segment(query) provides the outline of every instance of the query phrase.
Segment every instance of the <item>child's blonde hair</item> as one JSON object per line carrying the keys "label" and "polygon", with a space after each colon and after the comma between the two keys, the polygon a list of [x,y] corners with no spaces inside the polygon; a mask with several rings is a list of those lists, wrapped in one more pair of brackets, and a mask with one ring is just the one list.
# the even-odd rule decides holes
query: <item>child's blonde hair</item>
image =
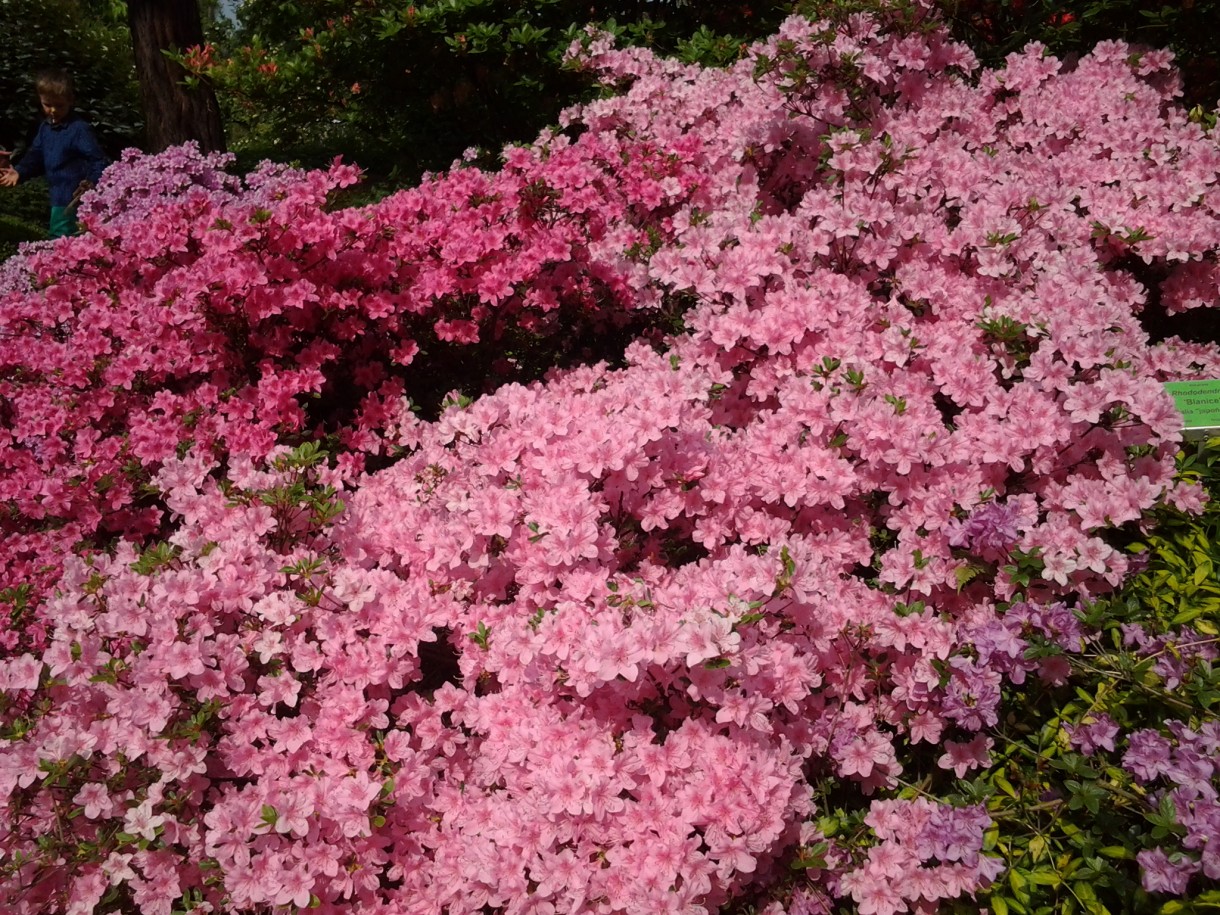
{"label": "child's blonde hair", "polygon": [[58,68],[51,68],[42,70],[35,74],[34,84],[38,96],[69,102],[74,99],[74,85],[71,75],[65,70]]}

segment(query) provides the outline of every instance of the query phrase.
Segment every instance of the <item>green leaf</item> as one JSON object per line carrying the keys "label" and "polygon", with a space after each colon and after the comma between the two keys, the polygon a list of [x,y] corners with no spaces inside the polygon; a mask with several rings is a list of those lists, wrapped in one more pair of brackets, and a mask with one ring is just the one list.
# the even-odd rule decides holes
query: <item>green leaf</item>
{"label": "green leaf", "polygon": [[468,637],[478,645],[482,650],[487,650],[489,646],[490,631],[484,622],[480,621],[475,632],[469,633]]}
{"label": "green leaf", "polygon": [[1018,799],[1018,794],[1012,784],[1003,775],[996,773],[992,779],[994,785],[1005,794],[1014,799]]}
{"label": "green leaf", "polygon": [[1061,884],[1062,878],[1058,873],[1045,869],[1039,869],[1028,874],[1029,881],[1035,885],[1055,887]]}
{"label": "green leaf", "polygon": [[1084,881],[1075,881],[1071,886],[1071,891],[1091,915],[1110,915],[1108,908],[1101,904],[1092,885]]}

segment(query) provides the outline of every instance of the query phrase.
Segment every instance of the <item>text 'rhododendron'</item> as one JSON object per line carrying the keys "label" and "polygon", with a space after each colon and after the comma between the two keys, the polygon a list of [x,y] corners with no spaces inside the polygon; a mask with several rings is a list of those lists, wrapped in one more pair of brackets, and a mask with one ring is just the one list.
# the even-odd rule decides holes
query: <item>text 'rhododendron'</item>
{"label": "text 'rhododendron'", "polygon": [[[1069,69],[1036,46],[985,73],[931,21],[906,27],[858,14],[834,26],[796,18],[730,70],[700,70],[590,37],[578,54],[620,91],[577,110],[494,173],[461,168],[367,208],[327,208],[327,195],[356,177],[346,165],[311,174],[266,168],[241,184],[187,153],[180,169],[130,161],[93,202],[85,234],[10,262],[0,312],[5,585],[38,630],[12,631],[0,672],[5,743],[0,748],[0,906],[15,913],[168,912],[700,913],[746,898],[769,914],[831,911],[840,899],[866,915],[933,910],[989,887],[1002,866],[986,849],[987,810],[897,789],[987,767],[1004,684],[1055,678],[1088,636],[1071,607],[1120,584],[1128,570],[1120,539],[1161,505],[1198,506],[1199,492],[1174,479],[1180,420],[1160,382],[1220,373],[1216,347],[1151,337],[1139,319],[1152,298],[1170,313],[1216,302],[1220,158],[1215,139],[1175,107],[1167,58],[1108,43]],[[574,324],[601,327],[682,308],[685,330],[632,342],[620,362],[570,367],[452,404],[433,422],[410,412],[407,366],[448,343],[527,339],[556,348]],[[852,842],[823,829],[819,798],[867,811]],[[1185,887],[1212,865],[1194,851],[1161,885]],[[1097,723],[1074,739],[1114,743]],[[328,434],[334,460],[305,439]]]}

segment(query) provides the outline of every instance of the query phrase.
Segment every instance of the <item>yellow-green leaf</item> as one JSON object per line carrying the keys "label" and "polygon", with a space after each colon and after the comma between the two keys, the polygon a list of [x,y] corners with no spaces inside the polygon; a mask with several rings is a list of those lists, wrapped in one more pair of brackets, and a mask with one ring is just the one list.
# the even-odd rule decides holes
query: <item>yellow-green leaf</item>
{"label": "yellow-green leaf", "polygon": [[1181,625],[1194,620],[1201,616],[1205,612],[1203,607],[1197,605],[1183,610],[1174,616],[1171,622],[1172,625]]}
{"label": "yellow-green leaf", "polygon": [[1211,577],[1213,573],[1213,567],[1211,561],[1205,556],[1201,554],[1194,554],[1197,564],[1193,576],[1193,581],[1196,586],[1201,585]]}
{"label": "yellow-green leaf", "polygon": [[1085,908],[1090,915],[1110,915],[1109,909],[1100,903],[1091,885],[1082,880],[1071,885],[1072,892]]}
{"label": "yellow-green leaf", "polygon": [[1024,905],[1030,903],[1030,897],[1027,888],[1027,880],[1020,871],[1014,869],[1009,871],[1009,883],[1013,893],[1014,901]]}
{"label": "yellow-green leaf", "polygon": [[993,782],[997,788],[1014,799],[1018,799],[1018,795],[1012,784],[1002,775],[998,773],[993,777]]}
{"label": "yellow-green leaf", "polygon": [[1037,862],[1041,860],[1045,855],[1047,847],[1047,842],[1045,838],[1039,835],[1031,839],[1028,846],[1030,855],[1033,861]]}

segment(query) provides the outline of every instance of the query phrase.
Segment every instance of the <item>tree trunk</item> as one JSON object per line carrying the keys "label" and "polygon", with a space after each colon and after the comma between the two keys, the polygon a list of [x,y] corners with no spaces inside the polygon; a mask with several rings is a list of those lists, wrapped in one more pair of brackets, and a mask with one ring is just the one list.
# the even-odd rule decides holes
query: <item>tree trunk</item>
{"label": "tree trunk", "polygon": [[159,152],[171,146],[195,139],[203,152],[224,151],[225,144],[220,112],[212,87],[204,82],[191,89],[182,83],[187,72],[164,55],[163,50],[181,51],[204,42],[198,0],[127,0],[128,17],[146,126],[147,144],[150,152]]}

